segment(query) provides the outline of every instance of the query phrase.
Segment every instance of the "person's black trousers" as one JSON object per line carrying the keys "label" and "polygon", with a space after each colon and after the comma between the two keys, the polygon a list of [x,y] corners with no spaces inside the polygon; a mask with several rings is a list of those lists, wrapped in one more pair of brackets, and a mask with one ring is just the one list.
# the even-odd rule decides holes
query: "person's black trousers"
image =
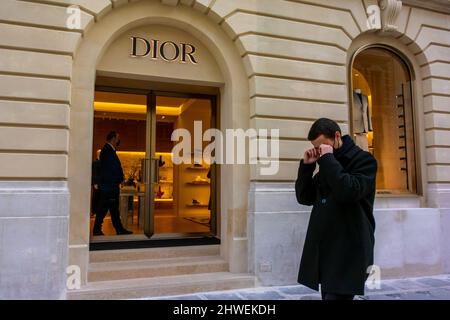
{"label": "person's black trousers", "polygon": [[100,187],[100,198],[98,211],[96,215],[94,227],[94,232],[101,231],[103,221],[108,211],[110,212],[112,223],[117,233],[118,232],[124,229],[121,222],[120,216],[119,205],[119,201],[120,189],[119,185],[115,186]]}
{"label": "person's black trousers", "polygon": [[91,188],[93,189],[92,193],[91,202],[91,213],[92,215],[96,215],[99,210],[100,206],[100,191],[99,189]]}
{"label": "person's black trousers", "polygon": [[336,294],[324,292],[321,292],[322,298],[322,300],[352,300],[354,299],[354,295],[340,294]]}

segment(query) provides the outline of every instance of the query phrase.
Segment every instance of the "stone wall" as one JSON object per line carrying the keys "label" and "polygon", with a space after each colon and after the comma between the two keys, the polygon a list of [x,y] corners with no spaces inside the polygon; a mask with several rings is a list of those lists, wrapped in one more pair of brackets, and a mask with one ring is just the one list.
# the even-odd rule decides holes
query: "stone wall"
{"label": "stone wall", "polygon": [[[420,8],[419,1],[405,1],[397,20],[397,31],[382,36],[368,30],[366,8],[376,0],[144,0],[170,6],[174,11],[183,5],[203,14],[220,26],[233,42],[242,58],[249,83],[250,116],[247,123],[254,128],[280,128],[280,172],[275,176],[261,176],[257,170],[251,170],[251,184],[247,226],[248,233],[241,236],[249,238],[249,269],[257,274],[264,284],[293,283],[310,209],[296,204],[293,189],[299,159],[309,144],[306,138],[308,129],[315,119],[324,116],[333,118],[348,132],[348,71],[352,45],[362,37],[370,35],[372,41],[385,42],[387,37],[410,57],[416,76],[415,86],[418,126],[417,139],[420,151],[421,194],[417,196],[417,206],[407,209],[409,201],[401,199],[391,211],[376,211],[379,222],[377,257],[390,270],[410,270],[406,266],[420,264],[421,253],[433,248],[425,260],[429,268],[418,266],[427,272],[450,271],[450,247],[436,243],[448,244],[450,203],[450,129],[450,17],[448,13]],[[71,95],[74,56],[85,35],[112,10],[136,4],[131,0],[2,0],[0,17],[0,297],[18,297],[64,298],[64,269],[67,263],[69,214],[68,158],[76,155],[69,153]],[[401,248],[405,256],[403,262],[391,262],[391,247],[382,245],[388,237],[401,236],[405,245],[417,234],[430,237],[416,245],[427,246],[419,251],[416,246]],[[71,30],[66,27],[66,7],[73,3],[82,8],[82,23],[80,29]],[[431,218],[430,223],[422,224],[422,216]],[[399,234],[399,222],[404,233]],[[407,224],[412,218],[416,225]],[[442,262],[443,269],[435,266]],[[389,221],[394,219],[396,228]]]}

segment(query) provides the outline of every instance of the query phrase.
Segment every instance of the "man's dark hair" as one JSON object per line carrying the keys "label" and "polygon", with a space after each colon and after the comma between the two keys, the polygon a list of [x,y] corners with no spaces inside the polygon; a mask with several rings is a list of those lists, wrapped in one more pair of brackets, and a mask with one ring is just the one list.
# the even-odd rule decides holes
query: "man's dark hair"
{"label": "man's dark hair", "polygon": [[106,141],[110,142],[108,141],[110,141],[117,136],[117,132],[115,131],[111,131],[111,133],[110,131],[106,137]]}
{"label": "man's dark hair", "polygon": [[334,139],[335,135],[336,130],[342,134],[341,130],[338,124],[334,121],[330,119],[326,118],[320,118],[313,123],[308,134],[308,141],[312,141],[318,138],[318,137],[323,134],[326,138]]}

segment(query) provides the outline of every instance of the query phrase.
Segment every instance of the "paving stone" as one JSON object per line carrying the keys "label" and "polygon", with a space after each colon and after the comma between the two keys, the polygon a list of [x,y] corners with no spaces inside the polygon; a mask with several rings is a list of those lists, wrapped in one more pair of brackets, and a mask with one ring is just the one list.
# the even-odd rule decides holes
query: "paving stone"
{"label": "paving stone", "polygon": [[302,300],[321,300],[321,297],[318,295],[305,295],[307,296],[303,296],[299,299]]}
{"label": "paving stone", "polygon": [[236,294],[234,293],[219,293],[215,294],[203,294],[202,296],[208,300],[242,300],[242,298]]}
{"label": "paving stone", "polygon": [[427,286],[416,281],[407,279],[403,279],[401,280],[397,280],[391,281],[389,282],[389,286],[392,286],[399,289],[407,290],[414,289],[419,289],[424,288]]}
{"label": "paving stone", "polygon": [[430,278],[419,278],[421,279],[417,279],[416,281],[422,284],[424,284],[433,287],[441,287],[450,286],[450,281],[442,280],[444,279]]}
{"label": "paving stone", "polygon": [[241,294],[245,299],[254,300],[280,300],[284,298],[284,297],[275,291],[264,291],[260,292],[240,292],[240,296]]}
{"label": "paving stone", "polygon": [[281,299],[279,300],[294,300],[292,301],[302,300],[300,299],[304,296],[302,295],[287,295]]}
{"label": "paving stone", "polygon": [[179,296],[174,296],[168,297],[156,298],[154,299],[163,300],[202,300],[202,298],[198,295],[181,295]]}
{"label": "paving stone", "polygon": [[413,292],[404,292],[399,294],[401,300],[432,300],[432,296],[431,296],[429,291],[417,291]]}
{"label": "paving stone", "polygon": [[381,289],[370,289],[366,287],[365,292],[366,295],[374,294],[378,293],[382,293],[388,291],[398,291],[398,289],[392,286],[388,285],[384,283],[381,283],[380,288]]}
{"label": "paving stone", "polygon": [[284,294],[293,295],[314,294],[318,292],[316,291],[304,286],[293,286],[291,287],[282,287],[278,288],[279,291]]}
{"label": "paving stone", "polygon": [[[386,280],[382,281],[380,289],[370,289],[366,288],[365,296],[356,296],[354,300],[450,300],[450,275],[442,275],[435,277],[429,277],[394,280]],[[207,292],[194,294],[165,297],[156,297],[150,299],[173,300],[200,300],[204,299],[213,300],[240,300],[244,299],[253,300],[321,300],[320,294],[311,289],[301,285],[292,286],[242,289],[223,292]]]}
{"label": "paving stone", "polygon": [[436,288],[438,289],[433,289],[429,290],[430,295],[433,300],[450,300],[450,289],[446,288]]}
{"label": "paving stone", "polygon": [[365,296],[361,297],[361,299],[366,300],[399,300],[400,298],[400,296],[397,296],[382,294],[378,295]]}

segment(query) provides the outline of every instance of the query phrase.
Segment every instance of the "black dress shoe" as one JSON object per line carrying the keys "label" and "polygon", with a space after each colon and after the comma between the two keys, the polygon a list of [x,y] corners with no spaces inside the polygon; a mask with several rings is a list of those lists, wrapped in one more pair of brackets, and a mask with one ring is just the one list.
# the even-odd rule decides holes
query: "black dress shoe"
{"label": "black dress shoe", "polygon": [[117,235],[126,235],[133,234],[133,232],[125,229],[122,230],[118,231],[117,230]]}
{"label": "black dress shoe", "polygon": [[96,236],[102,236],[105,234],[100,230],[98,231],[93,231],[93,235]]}

